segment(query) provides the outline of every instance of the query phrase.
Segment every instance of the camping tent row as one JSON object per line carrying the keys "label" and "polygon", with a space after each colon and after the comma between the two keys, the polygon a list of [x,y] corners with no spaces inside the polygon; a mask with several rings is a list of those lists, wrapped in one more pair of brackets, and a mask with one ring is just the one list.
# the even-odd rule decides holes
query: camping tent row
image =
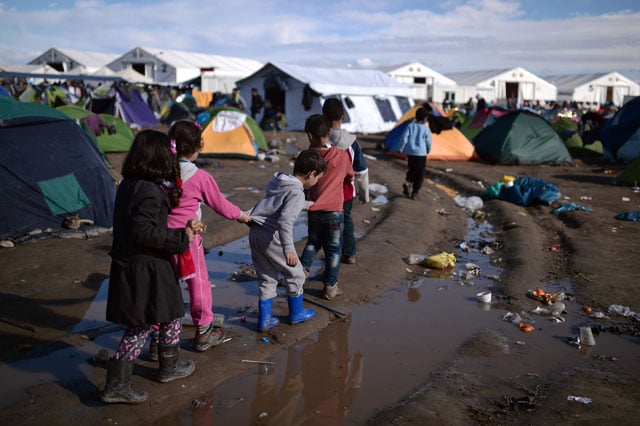
{"label": "camping tent row", "polygon": [[343,128],[351,132],[371,133],[384,132],[393,128],[396,122],[413,104],[410,88],[396,81],[379,70],[318,68],[279,63],[269,63],[253,74],[236,82],[244,99],[251,99],[251,89],[256,88],[263,93],[266,104],[270,106],[271,110],[286,114],[287,130],[298,131],[304,130],[305,121],[311,114],[321,114],[324,100],[333,97],[341,99],[345,107],[346,117],[343,123]]}

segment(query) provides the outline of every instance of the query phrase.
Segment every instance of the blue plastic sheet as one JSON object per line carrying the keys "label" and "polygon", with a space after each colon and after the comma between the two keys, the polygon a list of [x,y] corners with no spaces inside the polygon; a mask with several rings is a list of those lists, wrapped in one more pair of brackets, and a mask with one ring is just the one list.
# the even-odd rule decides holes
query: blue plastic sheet
{"label": "blue plastic sheet", "polygon": [[575,203],[566,203],[558,207],[553,210],[552,209],[552,214],[557,215],[561,213],[563,213],[574,210],[578,210],[591,212],[592,208],[586,206],[582,206]]}
{"label": "blue plastic sheet", "polygon": [[538,204],[545,204],[549,205],[557,201],[560,195],[559,189],[553,184],[538,178],[530,177],[525,177],[516,179],[511,187],[497,184],[482,192],[483,197],[499,199],[512,202],[519,205],[528,206]]}
{"label": "blue plastic sheet", "polygon": [[615,216],[615,219],[619,220],[630,221],[640,221],[640,211],[633,211],[629,212],[621,213]]}

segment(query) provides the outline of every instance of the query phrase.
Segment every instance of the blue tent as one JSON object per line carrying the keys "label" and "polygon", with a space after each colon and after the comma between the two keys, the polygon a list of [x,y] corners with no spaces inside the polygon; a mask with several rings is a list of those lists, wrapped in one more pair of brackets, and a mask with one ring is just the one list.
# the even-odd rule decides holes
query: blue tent
{"label": "blue tent", "polygon": [[628,102],[611,118],[604,123],[600,132],[600,139],[603,144],[604,150],[614,158],[629,162],[636,158],[640,155],[640,95]]}
{"label": "blue tent", "polygon": [[92,220],[96,226],[111,227],[116,188],[113,180],[103,161],[100,153],[88,134],[63,113],[44,105],[20,102],[8,97],[0,97],[0,198],[2,202],[0,209],[0,239],[17,239],[36,229],[61,228],[65,218],[77,214],[80,218]]}

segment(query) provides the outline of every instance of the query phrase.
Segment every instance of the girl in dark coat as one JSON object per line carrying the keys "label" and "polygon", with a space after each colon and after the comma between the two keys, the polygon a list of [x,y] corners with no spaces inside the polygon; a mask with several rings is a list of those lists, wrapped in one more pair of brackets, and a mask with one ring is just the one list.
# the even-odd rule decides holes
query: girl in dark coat
{"label": "girl in dark coat", "polygon": [[167,135],[158,131],[146,130],[138,133],[124,162],[122,172],[124,179],[119,185],[114,208],[112,258],[107,306],[106,320],[128,326],[113,358],[109,362],[106,385],[101,397],[102,401],[109,403],[141,403],[147,399],[147,394],[130,389],[130,378],[134,362],[139,355],[154,324],[159,324],[160,344],[158,381],[167,382],[190,375],[195,367],[193,361],[178,361],[181,327],[181,318],[184,314],[184,304],[176,275],[171,262],[171,256],[186,251],[200,225],[195,221],[190,221],[185,229],[168,229],[167,218],[172,206],[177,205],[181,193],[178,163]]}

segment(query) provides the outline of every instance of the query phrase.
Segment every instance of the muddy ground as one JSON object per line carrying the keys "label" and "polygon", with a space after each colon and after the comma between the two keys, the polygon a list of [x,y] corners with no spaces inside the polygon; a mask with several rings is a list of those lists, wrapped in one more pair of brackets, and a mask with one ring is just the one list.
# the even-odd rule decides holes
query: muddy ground
{"label": "muddy ground", "polygon": [[[427,179],[420,200],[412,201],[401,195],[405,164],[402,160],[386,157],[380,147],[383,136],[361,136],[361,144],[369,157],[370,182],[389,185],[389,203],[374,210],[370,204],[354,207],[355,228],[367,234],[358,242],[357,264],[343,266],[339,280],[346,294],[328,303],[346,312],[413,278],[402,258],[411,253],[455,252],[465,238],[469,213],[457,206],[452,195],[472,196],[501,179],[503,175],[538,177],[559,186],[562,200],[593,208],[591,212],[575,210],[555,217],[550,211],[559,204],[524,207],[498,200],[486,200],[482,210],[495,229],[497,239],[505,245],[491,256],[505,269],[494,287],[494,303],[511,311],[528,311],[542,304],[526,295],[529,289],[565,290],[578,326],[589,325],[597,333],[615,333],[632,342],[634,350],[609,356],[589,357],[578,368],[549,353],[538,370],[532,349],[489,329],[461,345],[458,356],[429,377],[425,384],[392,407],[381,408],[370,424],[635,424],[640,410],[640,327],[635,319],[608,313],[609,305],[618,304],[640,312],[640,223],[614,220],[615,214],[640,209],[640,195],[629,188],[615,185],[614,176],[621,166],[601,163],[596,159],[577,159],[568,166],[496,166],[475,162],[428,162]],[[109,271],[110,234],[86,239],[46,239],[0,250],[1,357],[4,363],[44,354],[59,348],[87,344],[87,336],[70,334],[71,327],[81,319]],[[339,319],[320,308],[314,320],[294,327],[282,323],[271,335],[274,345],[245,345],[261,336],[247,327],[230,330],[236,339],[205,353],[183,352],[198,363],[195,374],[187,379],[161,385],[153,382],[153,364],[140,359],[136,366],[133,385],[150,394],[150,401],[137,407],[100,404],[99,395],[105,380],[105,369],[93,366],[82,380],[66,380],[62,377],[31,388],[2,405],[2,424],[124,424],[151,423],[209,392],[213,386],[250,368],[237,362],[238,357],[261,360]],[[283,154],[277,162],[222,159],[206,159],[206,166],[230,200],[246,209],[261,197],[261,191],[275,170],[291,171],[290,158]],[[246,226],[224,220],[205,209],[206,247],[215,247],[247,235]],[[267,139],[292,140],[300,147],[307,146],[303,134],[269,134]],[[594,401],[588,405],[566,399],[568,395],[586,395]],[[321,282],[311,280],[306,287],[311,296],[321,291]],[[581,309],[586,306],[609,317],[595,320]],[[109,155],[117,171],[123,155]],[[186,326],[183,339],[193,338],[193,329]]]}

